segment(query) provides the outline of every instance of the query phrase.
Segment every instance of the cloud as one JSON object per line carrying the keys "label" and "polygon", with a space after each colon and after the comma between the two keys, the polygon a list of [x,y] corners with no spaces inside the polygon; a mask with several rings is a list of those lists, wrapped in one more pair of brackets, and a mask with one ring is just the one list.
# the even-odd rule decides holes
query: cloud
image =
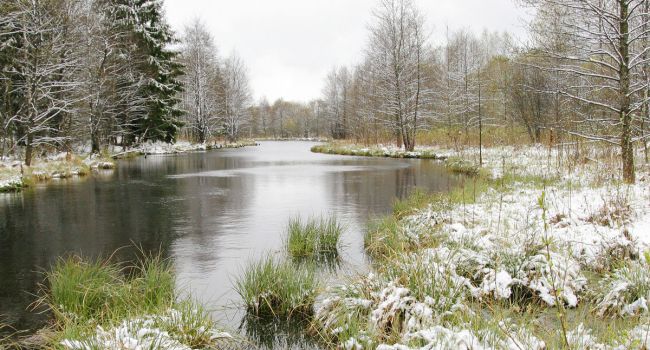
{"label": "cloud", "polygon": [[[222,55],[226,56],[235,50],[248,65],[254,96],[258,98],[265,96],[271,101],[281,97],[287,100],[306,101],[320,96],[324,77],[333,66],[353,64],[360,61],[366,41],[368,24],[371,20],[371,11],[376,2],[372,0],[242,0],[235,1],[216,0],[165,0],[165,7],[170,24],[178,32],[194,18],[201,18],[211,32]],[[486,28],[492,30],[506,30],[522,34],[521,18],[523,13],[511,0],[428,0],[417,2],[427,18],[428,26],[432,28],[432,40],[440,40],[447,25],[451,30],[467,26],[478,32]]]}

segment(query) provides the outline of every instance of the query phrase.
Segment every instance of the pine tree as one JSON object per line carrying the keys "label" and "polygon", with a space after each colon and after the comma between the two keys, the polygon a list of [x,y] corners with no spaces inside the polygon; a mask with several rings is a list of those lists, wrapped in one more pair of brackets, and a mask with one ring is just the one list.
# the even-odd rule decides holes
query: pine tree
{"label": "pine tree", "polygon": [[130,32],[128,43],[122,56],[126,59],[125,64],[130,64],[135,71],[128,75],[128,79],[122,82],[121,86],[138,88],[138,98],[130,101],[138,101],[143,104],[144,108],[127,108],[128,113],[123,115],[123,127],[130,132],[127,138],[131,138],[127,143],[134,141],[161,140],[167,142],[173,142],[182,124],[178,119],[183,113],[178,106],[180,102],[179,93],[183,89],[179,78],[183,75],[182,66],[177,60],[178,52],[172,50],[168,47],[176,42],[171,29],[165,21],[161,0],[114,0],[116,18],[118,23]]}

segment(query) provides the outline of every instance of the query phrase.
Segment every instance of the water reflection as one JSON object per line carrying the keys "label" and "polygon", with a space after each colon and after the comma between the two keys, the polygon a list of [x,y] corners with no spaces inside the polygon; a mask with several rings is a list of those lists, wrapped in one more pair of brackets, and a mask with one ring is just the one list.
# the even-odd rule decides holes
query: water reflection
{"label": "water reflection", "polygon": [[[369,218],[389,212],[394,198],[406,196],[415,186],[445,192],[459,180],[434,161],[365,158],[312,154],[309,150],[313,144],[301,142],[265,142],[259,147],[174,156],[154,156],[121,162],[114,173],[77,181],[62,181],[17,194],[0,195],[0,312],[17,328],[36,328],[43,319],[25,310],[42,278],[37,271],[48,266],[59,257],[73,252],[91,256],[107,255],[117,248],[137,244],[148,250],[162,249],[164,256],[173,257],[180,286],[216,310],[215,316],[231,328],[238,328],[243,316],[232,304],[240,302],[232,289],[232,282],[248,262],[270,251],[280,255],[285,227],[290,217],[334,214],[347,226],[340,258],[343,269],[363,270],[366,264],[363,252],[363,232]],[[120,251],[118,259],[131,259],[135,249],[127,248]]]}

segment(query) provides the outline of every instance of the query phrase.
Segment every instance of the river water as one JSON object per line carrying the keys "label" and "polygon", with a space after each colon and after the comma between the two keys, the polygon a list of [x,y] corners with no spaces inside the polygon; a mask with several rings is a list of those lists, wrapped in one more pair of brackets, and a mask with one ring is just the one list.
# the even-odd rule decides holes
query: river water
{"label": "river water", "polygon": [[403,198],[417,187],[433,191],[448,191],[462,179],[449,173],[436,161],[353,157],[310,153],[313,142],[262,142],[261,146],[168,156],[152,156],[120,161],[116,170],[81,179],[55,181],[15,194],[0,194],[0,321],[7,322],[17,329],[35,329],[42,326],[45,316],[26,310],[43,279],[42,272],[59,257],[74,253],[89,257],[108,256],[120,247],[115,259],[131,259],[135,253],[134,245],[153,251],[161,250],[164,256],[173,259],[180,288],[207,304],[219,322],[232,329],[240,325],[242,314],[238,297],[231,286],[248,262],[266,254],[282,254],[283,235],[289,219],[296,216],[335,215],[347,227],[343,237],[342,268],[349,272],[363,271],[368,263],[363,252],[363,236],[368,220],[389,213],[395,198]]}

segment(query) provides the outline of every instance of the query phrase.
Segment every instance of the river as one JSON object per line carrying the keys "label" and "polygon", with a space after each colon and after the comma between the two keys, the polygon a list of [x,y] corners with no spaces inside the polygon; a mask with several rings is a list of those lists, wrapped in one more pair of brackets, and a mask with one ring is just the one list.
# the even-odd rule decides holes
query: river
{"label": "river", "polygon": [[369,219],[390,213],[394,198],[403,198],[417,187],[433,191],[448,191],[462,179],[449,173],[436,161],[339,156],[310,153],[313,142],[262,142],[260,146],[177,155],[144,157],[119,161],[115,170],[80,179],[53,181],[16,194],[0,194],[0,319],[18,329],[35,329],[42,326],[45,316],[27,310],[43,279],[42,272],[60,257],[73,253],[89,257],[108,256],[121,247],[114,259],[125,260],[134,257],[136,245],[150,251],[161,250],[164,256],[173,259],[180,289],[187,291],[213,309],[216,319],[230,329],[237,328],[243,318],[238,297],[231,286],[248,262],[265,254],[282,254],[283,235],[289,218],[297,216],[334,215],[346,226],[342,247],[342,269],[348,272],[364,271],[368,263],[363,251],[363,235]]}

